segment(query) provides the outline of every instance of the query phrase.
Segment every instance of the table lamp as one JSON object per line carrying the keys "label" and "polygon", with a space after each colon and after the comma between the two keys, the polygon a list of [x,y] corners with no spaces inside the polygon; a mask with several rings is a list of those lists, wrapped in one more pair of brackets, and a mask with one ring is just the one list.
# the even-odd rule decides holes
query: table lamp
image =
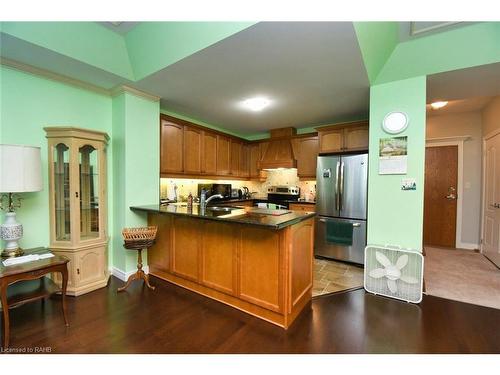
{"label": "table lamp", "polygon": [[16,221],[16,215],[15,210],[21,207],[21,199],[17,193],[42,191],[41,156],[40,148],[31,146],[0,144],[0,209],[6,210],[4,223],[0,227],[0,236],[6,243],[5,249],[1,252],[1,257],[10,257],[23,255],[23,251],[19,248],[18,241],[23,235],[23,229],[22,225]]}

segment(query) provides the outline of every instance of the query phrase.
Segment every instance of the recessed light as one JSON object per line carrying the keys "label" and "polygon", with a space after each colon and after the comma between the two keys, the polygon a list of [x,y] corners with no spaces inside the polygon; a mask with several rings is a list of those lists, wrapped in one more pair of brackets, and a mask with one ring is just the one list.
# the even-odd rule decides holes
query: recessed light
{"label": "recessed light", "polygon": [[448,101],[439,101],[431,103],[431,107],[435,110],[445,107],[448,103]]}
{"label": "recessed light", "polygon": [[268,99],[264,97],[253,97],[255,98],[250,98],[245,100],[241,103],[244,108],[257,112],[262,110],[268,106],[270,105],[271,101]]}

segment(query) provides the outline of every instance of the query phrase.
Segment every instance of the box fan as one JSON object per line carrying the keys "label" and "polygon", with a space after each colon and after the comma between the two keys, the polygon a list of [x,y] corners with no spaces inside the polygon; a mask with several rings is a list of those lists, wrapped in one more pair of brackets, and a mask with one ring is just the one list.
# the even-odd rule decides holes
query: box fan
{"label": "box fan", "polygon": [[368,245],[365,249],[365,258],[364,287],[366,291],[377,295],[381,295],[413,303],[418,303],[422,300],[423,284],[423,272],[424,262],[422,254],[415,250],[404,249],[397,246],[388,245],[384,246]]}

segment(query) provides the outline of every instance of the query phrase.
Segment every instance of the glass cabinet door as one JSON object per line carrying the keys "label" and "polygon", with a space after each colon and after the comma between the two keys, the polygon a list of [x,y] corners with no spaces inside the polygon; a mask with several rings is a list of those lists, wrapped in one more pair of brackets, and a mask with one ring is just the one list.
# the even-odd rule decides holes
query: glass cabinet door
{"label": "glass cabinet door", "polygon": [[91,145],[84,145],[79,148],[78,156],[79,162],[79,172],[80,192],[79,196],[80,210],[80,240],[86,240],[100,238],[100,202],[99,157],[99,150]]}
{"label": "glass cabinet door", "polygon": [[54,171],[54,191],[55,213],[55,231],[56,241],[71,241],[71,226],[70,193],[70,156],[69,147],[62,143],[58,143],[53,149]]}

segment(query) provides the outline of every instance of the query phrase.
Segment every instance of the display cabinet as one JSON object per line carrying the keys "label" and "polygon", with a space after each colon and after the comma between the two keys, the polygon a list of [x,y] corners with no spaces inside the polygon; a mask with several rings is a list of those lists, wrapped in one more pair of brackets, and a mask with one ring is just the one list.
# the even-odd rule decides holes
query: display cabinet
{"label": "display cabinet", "polygon": [[[45,127],[48,144],[50,247],[54,253],[66,256],[70,261],[68,266],[69,274],[67,294],[76,296],[89,292],[107,285],[109,274],[107,264],[107,252],[108,236],[107,232],[106,171],[106,148],[109,138],[106,133],[72,127]],[[60,282],[56,274],[55,281]]]}

